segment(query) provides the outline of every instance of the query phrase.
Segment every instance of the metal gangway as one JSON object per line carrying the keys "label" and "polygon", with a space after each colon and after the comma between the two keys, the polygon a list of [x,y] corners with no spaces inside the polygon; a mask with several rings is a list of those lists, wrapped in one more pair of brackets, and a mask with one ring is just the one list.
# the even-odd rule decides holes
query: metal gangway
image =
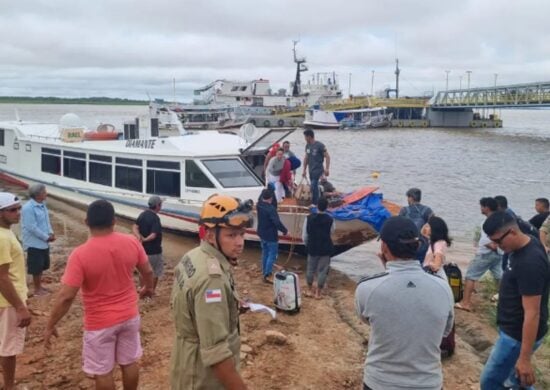
{"label": "metal gangway", "polygon": [[436,109],[479,108],[518,108],[541,107],[550,107],[550,82],[537,82],[531,83],[479,88],[459,89],[441,91],[429,102],[429,106]]}

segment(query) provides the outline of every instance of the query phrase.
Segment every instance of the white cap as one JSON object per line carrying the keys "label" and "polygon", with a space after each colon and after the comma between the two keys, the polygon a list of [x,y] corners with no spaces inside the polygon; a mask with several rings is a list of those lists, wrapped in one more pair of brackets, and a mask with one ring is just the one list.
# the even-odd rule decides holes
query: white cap
{"label": "white cap", "polygon": [[11,206],[15,205],[20,204],[20,201],[18,197],[10,193],[4,192],[0,192],[0,210],[2,210]]}

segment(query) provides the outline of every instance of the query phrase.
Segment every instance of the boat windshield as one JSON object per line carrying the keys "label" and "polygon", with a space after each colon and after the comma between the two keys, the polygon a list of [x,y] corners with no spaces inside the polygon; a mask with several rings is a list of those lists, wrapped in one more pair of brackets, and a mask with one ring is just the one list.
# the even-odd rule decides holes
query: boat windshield
{"label": "boat windshield", "polygon": [[256,176],[251,173],[240,159],[234,158],[226,158],[222,159],[216,159],[200,160],[210,172],[221,184],[224,188],[251,187],[258,187],[263,185]]}

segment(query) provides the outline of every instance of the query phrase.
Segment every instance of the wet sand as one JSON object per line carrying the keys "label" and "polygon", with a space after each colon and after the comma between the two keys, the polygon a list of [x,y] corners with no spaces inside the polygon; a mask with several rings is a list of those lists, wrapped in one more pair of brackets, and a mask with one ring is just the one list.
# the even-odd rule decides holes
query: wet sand
{"label": "wet sand", "polygon": [[[353,306],[354,282],[342,273],[334,270],[330,274],[327,294],[323,300],[303,298],[301,313],[294,315],[278,314],[277,320],[271,320],[270,315],[259,313],[247,313],[241,316],[241,329],[243,345],[242,362],[242,374],[251,389],[359,389],[362,381],[362,368],[368,340],[369,328],[356,319]],[[60,336],[49,351],[44,350],[42,335],[54,295],[29,299],[34,315],[28,334],[25,352],[19,357],[16,376],[20,389],[93,389],[93,382],[81,372],[82,309],[80,298],[76,299],[70,311],[58,325]],[[157,296],[150,302],[140,302],[144,355],[141,361],[141,374],[140,389],[169,389],[168,371],[174,331],[169,306],[169,298],[172,281],[172,270],[183,254],[198,243],[198,239],[165,233],[163,237],[166,275],[161,279]],[[474,313],[457,312],[457,353],[443,362],[446,389],[477,389],[480,371],[497,334],[485,307],[481,307]],[[52,246],[52,269],[46,273],[47,286],[56,292],[69,252],[87,238],[83,212],[54,199],[48,199],[52,223],[58,239]],[[246,250],[235,272],[239,292],[253,302],[270,305],[272,298],[272,286],[262,283],[259,265],[260,251],[254,248]],[[300,274],[303,289],[305,287],[304,258],[294,255],[288,262],[288,254],[282,252],[277,263]],[[265,341],[265,330],[277,330],[288,337],[287,345],[272,345]],[[548,379],[548,350],[543,348],[538,354],[539,369]],[[116,230],[129,232],[130,222],[119,220]],[[120,371],[116,369],[117,384],[120,388]],[[487,295],[481,289],[476,300]]]}

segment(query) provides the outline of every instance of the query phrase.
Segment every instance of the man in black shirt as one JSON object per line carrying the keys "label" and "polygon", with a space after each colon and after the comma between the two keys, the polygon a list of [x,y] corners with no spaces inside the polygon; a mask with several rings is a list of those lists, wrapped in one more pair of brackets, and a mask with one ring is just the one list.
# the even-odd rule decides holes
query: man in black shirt
{"label": "man in black shirt", "polygon": [[548,198],[539,198],[535,200],[535,209],[538,213],[529,220],[532,225],[538,229],[540,229],[542,225],[547,218],[550,214],[550,204]]}
{"label": "man in black shirt", "polygon": [[550,265],[544,249],[538,240],[531,236],[522,233],[515,218],[502,210],[489,216],[483,225],[483,229],[489,238],[509,255],[509,262],[501,280],[497,313],[497,324],[499,328],[499,336],[481,375],[480,384],[482,390],[522,386],[526,387],[534,384],[536,379],[531,359],[532,354],[540,345],[548,329],[548,303],[550,280]]}
{"label": "man in black shirt", "polygon": [[145,250],[154,273],[154,287],[153,291],[155,291],[159,278],[163,276],[164,265],[162,255],[162,228],[160,219],[157,213],[161,210],[162,204],[162,199],[158,196],[151,196],[148,201],[149,208],[141,213],[132,228],[133,233],[142,244]]}

